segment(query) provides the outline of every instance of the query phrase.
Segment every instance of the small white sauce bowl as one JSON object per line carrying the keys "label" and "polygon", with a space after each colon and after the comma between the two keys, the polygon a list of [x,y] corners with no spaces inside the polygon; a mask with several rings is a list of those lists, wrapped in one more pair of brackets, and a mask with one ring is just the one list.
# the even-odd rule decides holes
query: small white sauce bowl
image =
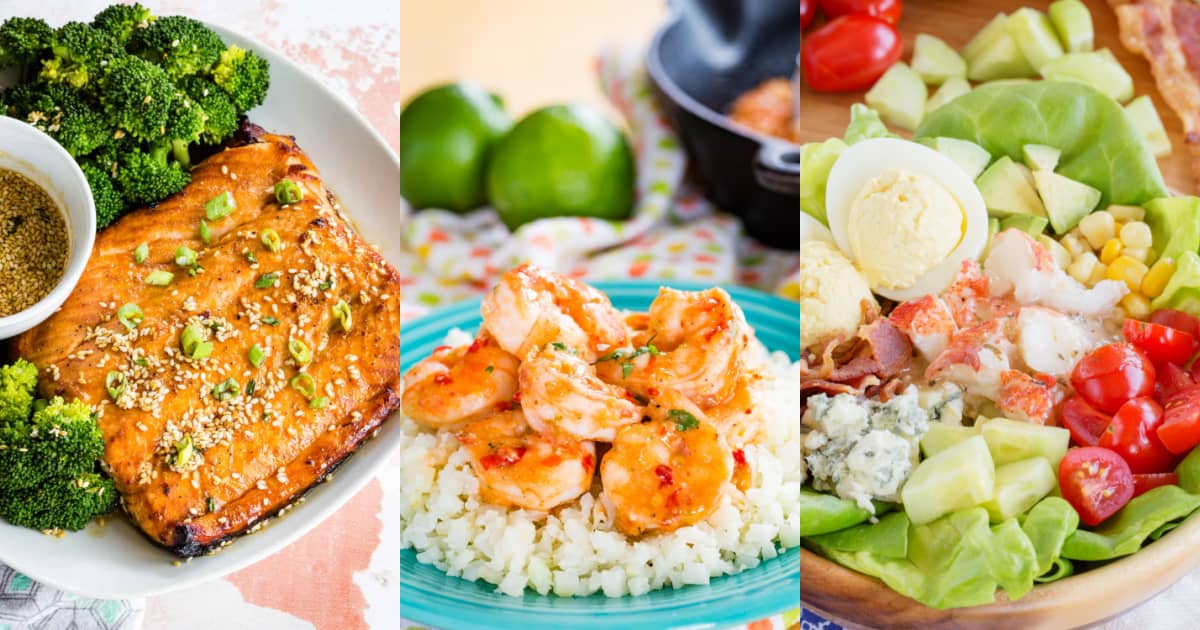
{"label": "small white sauce bowl", "polygon": [[44,321],[60,307],[78,283],[93,248],[96,231],[96,213],[90,188],[84,175],[72,157],[50,137],[23,121],[0,115],[0,168],[15,171],[29,178],[43,188],[58,205],[64,216],[69,238],[69,248],[64,273],[54,288],[36,303],[19,312],[0,318],[0,339],[10,338],[28,330]]}

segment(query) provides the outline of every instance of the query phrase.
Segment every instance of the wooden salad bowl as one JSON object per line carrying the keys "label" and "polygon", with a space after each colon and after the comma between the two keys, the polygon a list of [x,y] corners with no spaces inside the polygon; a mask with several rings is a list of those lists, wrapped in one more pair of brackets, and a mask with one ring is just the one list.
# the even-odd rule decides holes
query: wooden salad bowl
{"label": "wooden salad bowl", "polygon": [[[801,550],[801,596],[804,606],[849,628],[918,628],[925,630],[944,628],[1063,629],[1097,623],[1125,612],[1163,591],[1200,565],[1200,518],[1189,518],[1184,524],[1134,554],[1062,580],[1038,586],[1014,603],[999,591],[994,604],[943,610],[933,609],[893,591],[879,580],[841,566],[806,549]],[[936,35],[958,50],[998,12],[1009,12],[1026,5],[1045,11],[1050,0],[988,0],[950,3],[943,0],[906,0],[899,28],[905,43],[904,61],[911,59],[913,41],[917,33]],[[1172,142],[1172,154],[1158,161],[1165,180],[1171,189],[1189,195],[1194,189],[1181,120],[1160,97],[1146,61],[1123,48],[1119,41],[1115,16],[1103,0],[1084,0],[1092,14],[1097,48],[1109,47],[1134,80],[1136,94],[1150,94]],[[820,94],[802,85],[800,142],[821,141],[832,136],[840,136],[848,123],[850,104],[862,101],[862,93]]]}

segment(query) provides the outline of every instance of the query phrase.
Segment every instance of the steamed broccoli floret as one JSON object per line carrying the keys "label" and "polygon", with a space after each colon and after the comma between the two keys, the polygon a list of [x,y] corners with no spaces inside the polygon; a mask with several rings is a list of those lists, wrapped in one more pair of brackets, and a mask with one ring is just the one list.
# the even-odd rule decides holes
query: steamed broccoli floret
{"label": "steamed broccoli floret", "polygon": [[85,473],[74,477],[54,477],[30,489],[0,496],[0,516],[14,525],[41,530],[53,530],[58,529],[75,531],[81,529],[95,517],[111,510],[116,506],[117,494],[112,481],[95,473]]}
{"label": "steamed broccoli floret", "polygon": [[123,49],[110,35],[81,22],[71,22],[54,31],[50,47],[52,57],[43,61],[43,66],[39,78],[51,82],[66,83],[77,89],[87,87],[91,89],[108,60],[119,54],[124,54]]}
{"label": "steamed broccoli floret", "polygon": [[94,471],[96,461],[103,453],[102,437],[89,406],[77,400],[68,404],[61,397],[55,397],[44,408],[34,411],[30,418],[0,424],[0,498],[13,491],[30,489],[42,484],[51,477],[73,477]]}
{"label": "steamed broccoli floret", "polygon": [[238,113],[229,97],[212,81],[199,77],[188,77],[178,84],[205,113],[204,125],[200,138],[201,142],[207,144],[218,144],[233,134],[238,129]]}
{"label": "steamed broccoli floret", "polygon": [[228,94],[240,114],[245,112],[262,103],[266,96],[269,85],[269,62],[251,51],[245,50],[235,45],[231,45],[220,54],[220,58],[212,73],[214,82]]}
{"label": "steamed broccoli floret", "polygon": [[135,33],[148,27],[155,18],[148,9],[139,4],[135,3],[131,5],[121,4],[114,4],[99,12],[93,19],[92,26],[107,33],[123,46],[127,45]]}
{"label": "steamed broccoli floret", "polygon": [[205,125],[205,112],[186,94],[179,92],[174,97],[170,114],[163,134],[170,142],[174,159],[185,169],[191,169],[191,162],[188,147],[198,142]]}
{"label": "steamed broccoli floret", "polygon": [[0,367],[0,428],[16,422],[24,422],[31,415],[38,372],[36,366],[30,362],[19,358],[15,363]]}
{"label": "steamed broccoli floret", "polygon": [[178,162],[168,159],[171,148],[169,141],[148,149],[130,148],[120,153],[116,179],[117,187],[129,205],[136,206],[157,202],[183,189],[190,182],[190,173],[182,168]]}
{"label": "steamed broccoli floret", "polygon": [[208,71],[218,61],[225,46],[220,37],[201,22],[184,16],[159,17],[145,29],[137,32],[131,47],[138,55],[163,67],[169,76],[175,79]]}
{"label": "steamed broccoli floret", "polygon": [[0,24],[0,69],[15,65],[23,65],[30,64],[49,49],[53,31],[44,20],[33,18],[13,17]]}
{"label": "steamed broccoli floret", "polygon": [[125,203],[123,198],[115,188],[109,171],[102,170],[99,166],[90,162],[85,162],[80,164],[81,169],[88,181],[96,208],[97,228],[106,227],[118,218],[124,210]]}
{"label": "steamed broccoli floret", "polygon": [[162,68],[141,58],[125,54],[108,63],[104,76],[100,100],[111,121],[117,126],[140,140],[159,140],[164,133],[176,89]]}
{"label": "steamed broccoli floret", "polygon": [[51,136],[73,156],[84,155],[93,151],[109,140],[113,132],[106,119],[76,92],[66,85],[50,83],[28,83],[15,86],[4,94],[4,113],[11,117],[23,120]]}

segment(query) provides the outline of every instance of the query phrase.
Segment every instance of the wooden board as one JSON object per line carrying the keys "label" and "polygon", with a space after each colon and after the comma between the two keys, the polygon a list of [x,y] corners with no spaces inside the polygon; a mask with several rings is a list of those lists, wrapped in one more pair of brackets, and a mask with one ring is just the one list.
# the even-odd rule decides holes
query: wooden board
{"label": "wooden board", "polygon": [[[906,0],[899,28],[903,37],[905,49],[902,59],[908,62],[911,58],[913,42],[917,34],[924,33],[939,37],[958,50],[998,12],[1010,12],[1023,6],[1030,6],[1044,11],[1050,0],[980,0],[962,1],[932,0]],[[1097,48],[1110,48],[1135,82],[1135,95],[1150,94],[1171,140],[1173,152],[1158,162],[1167,185],[1179,193],[1192,194],[1196,191],[1183,138],[1183,124],[1159,95],[1148,64],[1141,56],[1128,52],[1120,43],[1115,15],[1103,0],[1085,0],[1092,14]],[[816,141],[842,135],[848,122],[850,105],[863,100],[863,92],[843,93],[817,93],[802,84],[800,103],[800,142]]]}

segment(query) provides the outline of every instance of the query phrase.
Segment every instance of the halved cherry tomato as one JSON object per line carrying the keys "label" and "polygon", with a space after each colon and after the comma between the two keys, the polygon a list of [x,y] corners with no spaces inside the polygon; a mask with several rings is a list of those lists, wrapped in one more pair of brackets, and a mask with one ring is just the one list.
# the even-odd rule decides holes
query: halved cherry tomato
{"label": "halved cherry tomato", "polygon": [[1069,430],[1073,442],[1078,445],[1085,446],[1097,446],[1103,433],[1111,422],[1111,417],[1096,410],[1079,396],[1072,396],[1063,403],[1060,410],[1060,419],[1061,425]]}
{"label": "halved cherry tomato", "polygon": [[1134,492],[1133,496],[1136,497],[1154,488],[1165,485],[1177,485],[1179,481],[1179,477],[1177,473],[1173,472],[1164,472],[1166,473],[1146,474],[1133,474],[1134,488]]}
{"label": "halved cherry tomato", "polygon": [[805,29],[815,20],[817,9],[817,0],[800,0],[799,6],[800,8],[800,22],[801,30]]}
{"label": "halved cherry tomato", "polygon": [[1190,359],[1195,350],[1196,338],[1187,332],[1164,325],[1150,322],[1143,322],[1133,319],[1127,319],[1123,326],[1123,332],[1126,339],[1145,353],[1157,366],[1167,362],[1182,366]]}
{"label": "halved cherry tomato", "polygon": [[1157,435],[1168,450],[1176,454],[1186,453],[1193,447],[1200,443],[1200,384],[1179,391],[1169,398],[1163,406],[1164,410],[1163,420],[1157,431]]}
{"label": "halved cherry tomato", "polygon": [[1152,313],[1148,321],[1157,324],[1164,325],[1189,334],[1196,338],[1200,338],[1200,319],[1181,311],[1173,309],[1158,309]]}
{"label": "halved cherry tomato", "polygon": [[1087,355],[1076,364],[1071,376],[1071,385],[1087,402],[1100,411],[1114,414],[1123,403],[1134,398],[1152,395],[1156,375],[1154,366],[1142,351],[1130,344],[1108,344],[1097,349]]}
{"label": "halved cherry tomato", "polygon": [[1060,462],[1058,474],[1062,495],[1077,511],[1082,522],[1090,526],[1097,525],[1119,510],[1132,498],[1134,490],[1133,477],[1128,465],[1118,454],[1108,449],[1096,447],[1083,447],[1070,450]]}
{"label": "halved cherry tomato", "polygon": [[1179,391],[1195,384],[1194,379],[1178,365],[1171,363],[1166,363],[1156,366],[1156,376],[1154,397],[1160,404],[1164,404],[1172,396]]}
{"label": "halved cherry tomato", "polygon": [[1128,401],[1117,411],[1108,427],[1099,440],[1099,446],[1115,451],[1125,459],[1133,473],[1141,474],[1166,472],[1172,469],[1175,461],[1175,456],[1165,448],[1156,434],[1156,430],[1163,420],[1163,407],[1152,398],[1142,397]]}
{"label": "halved cherry tomato", "polygon": [[851,14],[837,17],[804,37],[801,48],[801,63],[805,80],[815,91],[830,92],[863,90],[869,87],[900,58],[904,46],[895,27],[883,20],[869,15]]}
{"label": "halved cherry tomato", "polygon": [[898,23],[902,13],[902,0],[820,0],[821,10],[830,18],[835,18],[842,15],[853,14],[865,14],[880,18],[894,25]]}

